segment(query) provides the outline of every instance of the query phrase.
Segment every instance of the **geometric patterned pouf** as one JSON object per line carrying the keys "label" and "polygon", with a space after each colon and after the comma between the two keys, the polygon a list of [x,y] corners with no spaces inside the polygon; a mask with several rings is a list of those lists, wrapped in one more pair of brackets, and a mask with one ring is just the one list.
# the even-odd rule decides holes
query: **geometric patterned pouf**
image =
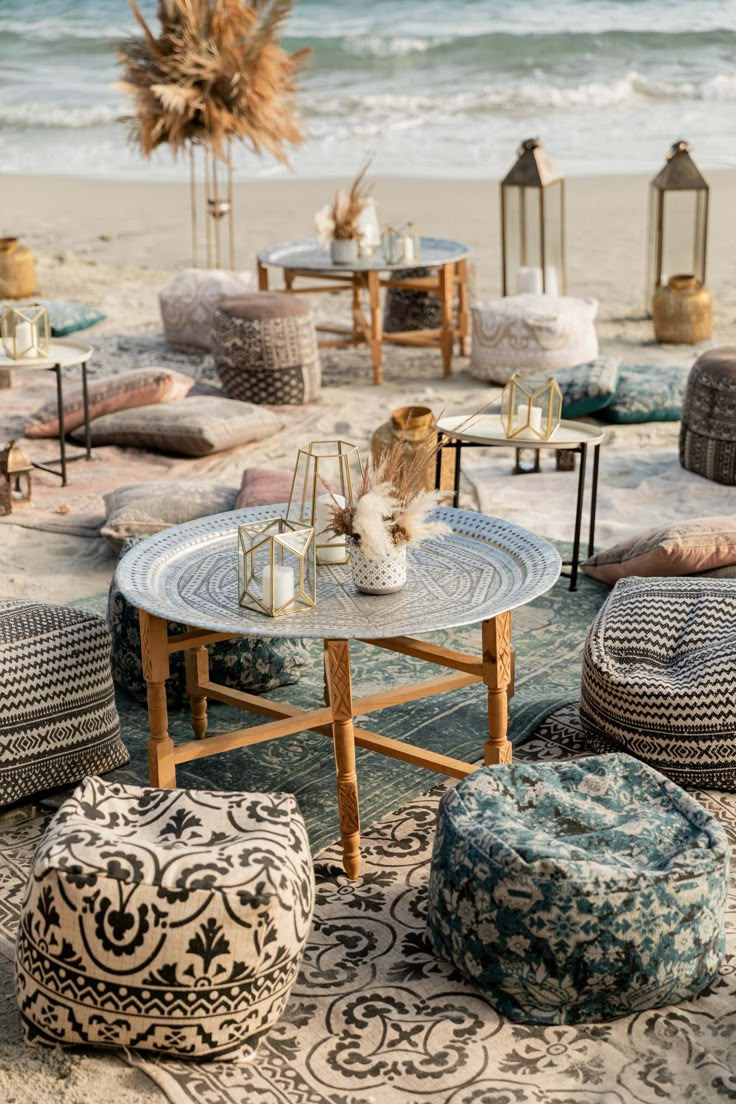
{"label": "geometric patterned pouf", "polygon": [[721,824],[692,797],[657,772],[626,755],[616,754],[546,765],[525,763],[479,769],[448,791],[441,801],[429,886],[428,927],[435,951],[478,987],[498,1012],[514,1021],[547,1024],[598,1022],[695,997],[715,979],[725,952],[724,922],[728,888],[728,842]]}
{"label": "geometric patterned pouf", "polygon": [[623,750],[646,762],[682,786],[736,791],[736,579],[626,577],[618,581],[590,628],[584,650],[580,714],[588,745],[595,751]]}
{"label": "geometric patterned pouf", "polygon": [[310,927],[314,894],[312,862],[305,827],[293,795],[166,790],[109,784],[98,778],[87,778],[54,817],[38,849],[24,899],[16,950],[17,999],[28,1041],[134,1048],[182,1058],[210,1059],[234,1056],[280,1019],[295,980]]}
{"label": "geometric patterned pouf", "polygon": [[[440,329],[442,322],[441,305],[437,291],[390,287],[386,293],[383,318],[383,329],[385,333],[404,332],[425,329]],[[392,281],[410,280],[434,275],[431,269],[418,267],[414,269],[400,270],[392,272]]]}
{"label": "geometric patterned pouf", "polygon": [[709,350],[700,356],[691,370],[683,405],[679,444],[680,463],[685,469],[722,484],[736,485],[736,347],[724,347]]}
{"label": "geometric patterned pouf", "polygon": [[111,636],[104,620],[96,615],[64,606],[55,606],[27,600],[0,600],[0,807],[37,793],[81,780],[86,774],[107,772],[128,762],[128,754],[121,740],[111,672]]}
{"label": "geometric patterned pouf", "polygon": [[297,295],[281,292],[258,292],[223,300],[215,314],[212,329],[212,346],[216,368],[226,394],[230,398],[260,404],[301,404],[310,402],[317,398],[320,388],[320,364],[311,306]]}

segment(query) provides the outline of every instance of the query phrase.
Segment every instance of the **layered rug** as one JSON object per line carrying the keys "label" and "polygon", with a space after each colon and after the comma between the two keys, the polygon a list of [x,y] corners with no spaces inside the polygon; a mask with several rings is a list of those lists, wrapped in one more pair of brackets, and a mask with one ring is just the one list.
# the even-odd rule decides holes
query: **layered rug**
{"label": "layered rug", "polygon": [[[320,853],[316,865],[318,895],[313,929],[299,977],[284,1020],[263,1039],[252,1062],[197,1064],[129,1059],[157,1085],[171,1104],[527,1104],[705,1104],[736,1099],[736,881],[732,885],[727,921],[729,950],[718,981],[696,1001],[649,1011],[600,1025],[529,1027],[504,1021],[463,979],[432,954],[425,935],[426,890],[437,805],[445,784],[377,822],[363,837],[364,874],[353,883],[346,881],[335,846]],[[28,809],[0,818],[1,905],[0,928],[4,953],[11,953],[23,882],[49,813]],[[570,705],[551,716],[517,752],[518,758],[551,760],[577,757],[585,753],[576,707]],[[695,795],[719,818],[736,849],[736,796],[708,791]],[[4,1055],[8,1070],[22,1046],[17,1018]]]}

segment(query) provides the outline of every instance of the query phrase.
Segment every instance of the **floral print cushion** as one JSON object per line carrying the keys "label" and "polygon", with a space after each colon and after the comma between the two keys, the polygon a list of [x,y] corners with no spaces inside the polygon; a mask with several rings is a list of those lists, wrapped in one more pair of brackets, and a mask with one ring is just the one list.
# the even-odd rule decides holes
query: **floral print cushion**
{"label": "floral print cushion", "polygon": [[619,378],[620,357],[602,356],[583,364],[560,370],[554,374],[561,391],[563,401],[562,416],[566,419],[575,419],[593,414],[608,406],[613,401]]}
{"label": "floral print cushion", "polygon": [[430,880],[427,928],[435,950],[475,984],[500,1013],[516,1021],[547,1024],[601,1021],[697,996],[715,978],[725,951],[724,919],[728,884],[728,846],[722,826],[697,801],[657,772],[625,754],[613,754],[553,765],[517,764],[480,769],[447,792],[441,803]]}
{"label": "floral print cushion", "polygon": [[611,423],[639,423],[655,421],[676,421],[680,419],[689,370],[687,366],[678,365],[646,364],[641,365],[623,364],[620,368],[618,385],[612,402],[599,412],[601,419]]}

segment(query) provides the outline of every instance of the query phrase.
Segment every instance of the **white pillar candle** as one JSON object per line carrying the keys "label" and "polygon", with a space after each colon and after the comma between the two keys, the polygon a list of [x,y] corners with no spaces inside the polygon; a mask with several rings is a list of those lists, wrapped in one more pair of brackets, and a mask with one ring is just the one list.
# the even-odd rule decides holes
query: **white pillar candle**
{"label": "white pillar candle", "polygon": [[294,574],[293,568],[288,566],[275,564],[273,579],[273,602],[271,590],[271,565],[265,567],[262,574],[263,602],[269,608],[274,611],[284,606],[293,599],[295,591]]}
{"label": "white pillar candle", "polygon": [[317,497],[314,524],[317,553],[316,558],[318,563],[338,563],[344,561],[346,557],[346,538],[325,531],[332,520],[332,512],[331,507],[336,504],[343,507],[346,503],[345,497],[338,495],[324,494]]}
{"label": "white pillar candle", "polygon": [[559,278],[556,266],[547,264],[545,267],[544,273],[545,277],[544,284],[544,291],[546,295],[559,296]]}
{"label": "white pillar candle", "polygon": [[[526,423],[525,428],[515,435],[515,439],[539,440],[542,432],[542,409],[533,405],[530,411],[526,404],[522,404],[517,408],[515,421],[517,425],[521,423]],[[533,432],[536,429],[537,433]]]}
{"label": "white pillar candle", "polygon": [[516,288],[517,294],[527,293],[538,294],[542,294],[542,272],[540,267],[536,266],[522,266],[517,270],[516,281]]}
{"label": "white pillar candle", "polygon": [[15,346],[16,354],[24,358],[36,357],[40,354],[34,347],[37,341],[37,327],[33,324],[26,320],[22,320],[16,323],[15,330]]}
{"label": "white pillar candle", "polygon": [[412,263],[415,261],[415,256],[414,239],[412,235],[405,235],[403,239],[403,259],[405,262]]}

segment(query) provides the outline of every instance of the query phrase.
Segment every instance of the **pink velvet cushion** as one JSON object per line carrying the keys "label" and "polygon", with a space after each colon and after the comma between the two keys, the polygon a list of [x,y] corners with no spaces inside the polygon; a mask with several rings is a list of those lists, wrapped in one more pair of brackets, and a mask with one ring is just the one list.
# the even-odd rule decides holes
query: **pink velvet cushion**
{"label": "pink velvet cushion", "polygon": [[736,514],[679,521],[670,525],[641,533],[589,558],[582,566],[586,574],[611,586],[619,579],[629,576],[663,577],[688,575],[709,572],[736,564]]}
{"label": "pink velvet cushion", "polygon": [[[160,367],[147,367],[118,375],[95,380],[89,383],[89,402],[90,420],[121,410],[183,399],[193,386],[194,380],[188,375]],[[57,403],[55,399],[48,402],[35,413],[24,432],[28,437],[57,437],[59,432]],[[82,385],[78,384],[64,384],[64,422],[65,434],[83,425],[84,419]]]}
{"label": "pink velvet cushion", "polygon": [[288,471],[265,468],[247,468],[243,473],[241,487],[236,500],[235,509],[242,509],[248,507],[287,503],[289,498],[292,480],[292,473]]}

